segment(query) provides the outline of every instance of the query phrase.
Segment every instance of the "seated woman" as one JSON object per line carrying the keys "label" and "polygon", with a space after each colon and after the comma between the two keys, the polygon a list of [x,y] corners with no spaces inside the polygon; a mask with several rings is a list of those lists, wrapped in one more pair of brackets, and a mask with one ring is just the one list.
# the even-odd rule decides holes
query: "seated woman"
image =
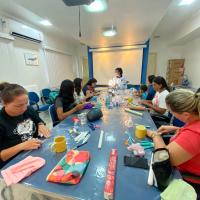
{"label": "seated woman", "polygon": [[[159,76],[153,79],[153,86],[156,92],[156,93],[152,101],[150,100],[142,100],[138,103],[145,105],[147,107],[141,106],[137,107],[140,108],[137,110],[146,110],[146,109],[150,110],[151,115],[157,127],[159,127],[161,123],[162,124],[163,120],[158,117],[164,115],[164,121],[166,117],[168,121],[167,115],[168,117],[167,105],[166,107],[165,99],[168,94],[169,94],[169,90],[166,82],[164,78]],[[138,108],[134,106],[133,108],[130,106],[129,105],[130,109],[136,109]],[[160,120],[162,121],[159,121]]]}
{"label": "seated woman", "polygon": [[[180,128],[171,126],[161,126],[157,132],[153,131],[148,131],[147,135],[152,138],[155,145],[155,149],[162,148],[168,148],[170,155],[171,164],[179,169],[184,179],[194,187],[198,195],[198,199],[200,199],[200,93],[194,93],[189,90],[179,89],[170,93],[166,98],[166,103],[169,110],[175,117],[182,121],[186,123],[184,127]],[[176,136],[172,137],[170,142],[167,146],[165,144],[161,136],[161,135],[172,131],[176,131]]]}
{"label": "seated woman", "polygon": [[90,98],[91,97],[99,94],[98,93],[98,92],[95,91],[95,89],[97,81],[95,78],[90,79],[88,82],[87,82],[83,88],[83,92],[85,96]]}
{"label": "seated woman", "polygon": [[28,95],[26,90],[22,86],[15,84],[10,84],[2,91],[1,96],[3,103],[3,107],[0,113],[0,168],[10,159],[22,151],[27,150],[37,149],[43,144],[37,137],[39,136],[50,137],[50,133],[49,129],[45,126],[43,121],[38,115],[32,108],[28,106]]}
{"label": "seated woman", "polygon": [[143,84],[140,86],[140,87],[139,91],[135,91],[134,94],[134,95],[140,97],[142,101],[143,100],[146,100],[147,96],[147,86]]}
{"label": "seated woman", "polygon": [[78,111],[83,109],[84,105],[85,104],[76,104],[74,97],[74,84],[72,81],[68,80],[64,80],[61,84],[59,94],[56,99],[55,101],[55,105],[57,116],[60,121],[63,120],[72,114]]}
{"label": "seated woman", "polygon": [[123,71],[122,68],[116,68],[115,71],[115,76],[112,81],[112,86],[116,88],[122,89],[126,88],[127,84],[128,83],[123,75]]}
{"label": "seated woman", "polygon": [[91,97],[91,94],[87,94],[89,95],[85,96],[82,90],[82,79],[80,78],[75,78],[74,81],[74,85],[75,89],[74,96],[76,103],[79,103],[84,102]]}
{"label": "seated woman", "polygon": [[154,97],[156,92],[153,87],[153,84],[152,84],[155,77],[154,75],[149,75],[148,78],[148,83],[147,96],[146,100],[152,100]]}

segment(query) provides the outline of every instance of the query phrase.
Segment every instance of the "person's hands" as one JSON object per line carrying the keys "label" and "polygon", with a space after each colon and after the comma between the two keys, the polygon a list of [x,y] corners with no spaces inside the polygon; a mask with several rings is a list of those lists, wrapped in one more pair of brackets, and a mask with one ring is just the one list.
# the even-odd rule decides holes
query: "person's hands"
{"label": "person's hands", "polygon": [[175,131],[179,128],[172,126],[163,126],[165,125],[161,126],[158,130],[159,135],[160,134],[164,134],[174,131]]}
{"label": "person's hands", "polygon": [[153,133],[155,133],[155,131],[149,130],[147,130],[147,136],[150,138],[152,138]]}
{"label": "person's hands", "polygon": [[42,146],[42,141],[38,139],[33,138],[33,139],[28,140],[20,144],[21,145],[21,149],[26,151],[27,150],[31,150],[40,148],[41,144]]}
{"label": "person's hands", "polygon": [[75,107],[76,111],[79,111],[83,109],[84,108],[84,104],[77,104]]}
{"label": "person's hands", "polygon": [[139,104],[143,104],[147,101],[143,100],[138,101]]}
{"label": "person's hands", "polygon": [[51,136],[50,133],[50,129],[48,128],[43,124],[39,124],[38,127],[38,133],[40,136],[44,136],[45,138],[49,138]]}

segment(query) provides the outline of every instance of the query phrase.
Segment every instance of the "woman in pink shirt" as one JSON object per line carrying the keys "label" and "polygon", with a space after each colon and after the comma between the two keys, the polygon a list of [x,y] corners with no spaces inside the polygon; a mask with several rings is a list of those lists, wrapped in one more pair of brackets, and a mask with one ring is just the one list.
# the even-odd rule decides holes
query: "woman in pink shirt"
{"label": "woman in pink shirt", "polygon": [[[200,198],[200,93],[194,93],[189,90],[180,89],[172,92],[166,97],[166,103],[169,110],[175,117],[182,121],[186,123],[184,127],[181,128],[172,126],[161,126],[157,132],[152,131],[148,131],[147,135],[152,138],[156,149],[165,147],[169,150],[171,163],[172,165],[177,167],[183,176],[184,179],[194,187],[197,193],[199,200]],[[177,131],[175,135],[170,141],[170,142],[167,146],[160,135],[168,133],[173,131]]]}

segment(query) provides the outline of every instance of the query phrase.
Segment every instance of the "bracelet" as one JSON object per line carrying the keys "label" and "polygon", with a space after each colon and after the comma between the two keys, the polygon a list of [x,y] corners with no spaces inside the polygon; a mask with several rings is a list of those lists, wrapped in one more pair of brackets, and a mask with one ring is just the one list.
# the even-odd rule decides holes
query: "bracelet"
{"label": "bracelet", "polygon": [[153,132],[151,135],[151,137],[152,139],[157,136],[159,136],[161,135],[156,132]]}
{"label": "bracelet", "polygon": [[41,122],[40,123],[39,121],[38,126],[41,125],[45,125],[45,123]]}

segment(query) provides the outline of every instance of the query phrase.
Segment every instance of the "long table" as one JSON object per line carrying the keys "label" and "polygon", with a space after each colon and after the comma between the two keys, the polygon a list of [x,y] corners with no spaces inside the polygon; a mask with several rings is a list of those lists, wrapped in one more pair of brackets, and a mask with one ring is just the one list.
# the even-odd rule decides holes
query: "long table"
{"label": "long table", "polygon": [[[150,126],[152,129],[157,130],[148,112],[144,112],[142,117],[133,115],[125,112],[122,108],[118,107],[111,109],[103,108],[103,119],[94,122],[102,127],[92,132],[89,127],[87,127],[91,132],[91,136],[86,144],[78,149],[81,150],[88,150],[91,154],[91,160],[87,169],[80,183],[76,185],[66,185],[51,183],[46,181],[46,178],[49,173],[66,153],[55,153],[51,152],[50,147],[53,141],[54,136],[60,135],[64,135],[67,137],[68,145],[68,149],[75,147],[73,139],[67,130],[73,125],[71,117],[68,118],[52,129],[52,136],[50,139],[46,139],[40,149],[28,152],[24,152],[20,154],[7,164],[4,168],[6,168],[20,161],[29,155],[43,157],[46,161],[46,165],[19,183],[21,185],[32,191],[59,199],[72,200],[70,199],[93,200],[100,200],[104,199],[104,188],[109,157],[111,149],[116,148],[118,151],[118,157],[115,190],[115,200],[148,200],[146,199],[156,200],[160,199],[160,192],[155,187],[151,187],[147,185],[148,170],[128,167],[124,166],[123,161],[123,156],[129,153],[124,144],[124,140],[128,137],[123,133],[127,130],[124,123],[131,115],[134,124],[144,124]],[[97,148],[100,134],[100,130],[104,130],[105,133],[101,151]],[[151,150],[147,151],[145,156],[150,159]]]}

